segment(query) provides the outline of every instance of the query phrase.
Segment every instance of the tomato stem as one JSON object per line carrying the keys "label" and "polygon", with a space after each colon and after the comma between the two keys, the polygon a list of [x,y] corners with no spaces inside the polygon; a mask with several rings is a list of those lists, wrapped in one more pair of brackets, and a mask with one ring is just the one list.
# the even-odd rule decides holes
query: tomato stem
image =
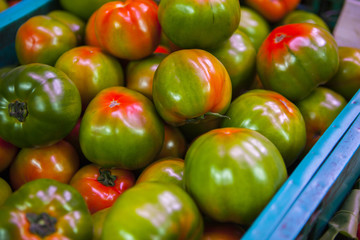
{"label": "tomato stem", "polygon": [[30,223],[30,227],[29,229],[31,233],[36,234],[42,238],[43,238],[57,231],[55,227],[57,220],[56,218],[51,216],[44,212],[39,214],[33,213],[26,213],[26,217],[27,219]]}
{"label": "tomato stem", "polygon": [[21,122],[24,122],[28,114],[27,105],[25,102],[21,102],[16,100],[16,101],[9,104],[8,107],[9,114],[10,116],[15,118]]}
{"label": "tomato stem", "polygon": [[97,181],[106,186],[111,186],[111,187],[115,186],[115,181],[117,177],[114,175],[112,175],[110,170],[99,169],[99,175],[97,179]]}

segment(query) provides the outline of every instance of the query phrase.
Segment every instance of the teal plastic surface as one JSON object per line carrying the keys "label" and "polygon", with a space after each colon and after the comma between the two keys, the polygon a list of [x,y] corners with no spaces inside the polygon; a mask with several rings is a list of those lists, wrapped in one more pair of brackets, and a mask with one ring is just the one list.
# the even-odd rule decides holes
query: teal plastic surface
{"label": "teal plastic surface", "polygon": [[54,0],[23,0],[17,4],[7,9],[0,13],[0,67],[18,64],[15,48],[15,39],[17,30],[25,21],[31,17],[36,15],[45,14],[55,9],[59,9],[58,1]]}
{"label": "teal plastic surface", "polygon": [[[353,161],[350,157],[351,152],[345,152],[350,150],[343,148],[339,150],[339,146],[343,145],[344,137],[348,132],[351,125],[355,129],[360,126],[352,125],[358,117],[360,113],[360,90],[357,93],[338,116],[315,145],[299,164],[276,194],[247,231],[242,240],[269,239],[294,239],[305,226],[312,228],[315,221],[318,217],[319,213],[315,212],[317,205],[322,199],[324,195],[317,194],[317,187],[311,193],[313,197],[308,205],[301,205],[303,212],[303,217],[301,214],[293,215],[295,203],[300,205],[299,201],[304,201],[304,192],[307,193],[317,179],[322,177],[329,184],[334,184],[334,180],[341,175],[341,170],[328,173],[329,175],[318,174],[328,168],[329,164],[333,164],[330,159],[335,157],[334,152],[342,151],[344,164]],[[341,192],[345,198],[345,193],[350,190],[353,179],[359,173],[357,168],[351,168],[351,177],[348,171],[343,182],[350,181],[350,186],[341,186]],[[325,199],[331,202],[326,205],[333,204],[334,209],[341,199],[335,191],[336,196]],[[322,213],[324,215],[332,215],[333,209],[322,208],[322,211],[327,210],[326,214]],[[352,140],[355,147],[359,148],[360,138]],[[280,238],[279,234],[284,232],[288,233],[287,238]],[[318,232],[324,228],[320,225],[318,225]],[[306,224],[311,215],[312,221]],[[297,228],[297,232],[289,227]],[[335,203],[330,200],[337,200]]]}

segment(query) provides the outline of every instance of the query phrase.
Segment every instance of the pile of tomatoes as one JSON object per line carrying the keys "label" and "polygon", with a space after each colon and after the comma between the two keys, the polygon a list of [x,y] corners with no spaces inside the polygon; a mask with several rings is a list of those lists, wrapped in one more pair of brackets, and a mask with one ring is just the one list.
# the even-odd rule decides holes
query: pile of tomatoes
{"label": "pile of tomatoes", "polygon": [[61,9],[27,19],[16,32],[15,46],[19,65],[2,67],[0,73],[0,239],[239,239],[286,180],[291,171],[311,148],[360,87],[360,49],[338,46],[325,22],[314,14],[296,10],[300,0],[276,1],[245,0],[242,4],[237,0],[208,1],[192,0],[144,0],[104,1],[59,0]]}

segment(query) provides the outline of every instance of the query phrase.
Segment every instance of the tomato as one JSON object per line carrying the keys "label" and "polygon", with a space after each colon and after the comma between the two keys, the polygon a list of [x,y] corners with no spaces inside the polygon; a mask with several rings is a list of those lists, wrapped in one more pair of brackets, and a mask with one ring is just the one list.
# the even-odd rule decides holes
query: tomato
{"label": "tomato", "polygon": [[314,13],[302,10],[295,10],[286,15],[284,19],[282,19],[281,24],[283,25],[295,23],[311,23],[316,24],[322,27],[328,31],[330,32],[330,30],[326,23],[325,22],[321,17]]}
{"label": "tomato", "polygon": [[94,98],[97,93],[106,88],[114,86],[120,86],[124,85],[124,75],[122,67],[119,61],[114,57],[101,50],[101,48],[89,46],[82,46],[71,49],[60,56],[55,65],[56,68],[64,72],[74,82],[78,89],[81,97],[83,110],[85,110],[90,101]]}
{"label": "tomato", "polygon": [[102,239],[112,239],[114,240],[121,239],[180,239],[185,240],[200,239],[203,231],[203,222],[202,217],[195,203],[185,191],[173,184],[168,184],[156,182],[144,182],[136,185],[122,194],[111,208],[104,222]]}
{"label": "tomato", "polygon": [[104,4],[112,1],[114,0],[89,0],[85,1],[81,0],[59,0],[60,6],[65,10],[76,15],[84,20],[88,20],[92,13],[94,12]]}
{"label": "tomato", "polygon": [[75,33],[77,40],[77,45],[82,45],[84,41],[85,27],[85,21],[73,14],[67,11],[61,10],[54,10],[50,12],[46,15],[61,22],[66,25]]}
{"label": "tomato", "polygon": [[261,134],[254,130],[242,128],[222,128],[212,130],[200,136],[192,143],[187,152],[185,158],[184,180],[185,188],[195,201],[203,213],[215,221],[224,222],[231,222],[249,226],[269,201],[281,185],[283,184],[287,177],[287,171],[284,162],[280,153],[273,143]]}
{"label": "tomato", "polygon": [[193,123],[188,123],[179,127],[180,130],[183,134],[186,139],[189,143],[201,135],[209,131],[220,127],[221,122],[221,118],[220,118],[213,116],[208,116],[205,118],[200,120]]}
{"label": "tomato", "polygon": [[96,10],[90,17],[86,24],[85,29],[85,43],[86,45],[100,47],[100,44],[97,38],[95,31],[95,22]]}
{"label": "tomato", "polygon": [[136,184],[143,182],[155,181],[158,182],[171,183],[175,184],[183,189],[183,178],[184,164],[184,160],[180,158],[168,157],[154,162],[146,167],[141,173],[137,179]]}
{"label": "tomato", "polygon": [[170,125],[175,126],[179,126],[210,113],[221,114],[225,113],[230,103],[232,90],[230,77],[224,66],[218,59],[208,52],[200,49],[186,49],[174,52],[168,55],[162,60],[157,69],[153,81],[153,100],[157,110],[161,117]]}
{"label": "tomato", "polygon": [[171,51],[170,50],[167,46],[159,45],[158,46],[155,50],[154,53],[170,54]]}
{"label": "tomato", "polygon": [[308,23],[296,23],[281,26],[274,29],[263,42],[258,52],[257,59],[257,72],[264,88],[276,91],[283,95],[291,101],[297,101],[304,98],[319,85],[324,84],[332,78],[338,69],[339,63],[338,47],[335,40],[331,34],[323,28],[317,25]]}
{"label": "tomato", "polygon": [[245,0],[245,4],[254,9],[261,14],[264,18],[270,22],[275,22],[279,21],[289,13],[293,11],[298,5],[300,2],[300,0]]}
{"label": "tomato", "polygon": [[323,87],[318,87],[308,96],[300,101],[296,103],[304,118],[306,126],[306,134],[307,138],[306,145],[304,152],[304,155],[309,151],[322,135],[341,111],[346,106],[347,102],[344,97],[337,93],[327,88]]}
{"label": "tomato", "polygon": [[1,12],[7,9],[9,6],[6,0],[0,0],[0,12]]}
{"label": "tomato", "polygon": [[162,29],[165,34],[173,43],[181,48],[195,48],[206,49],[215,47],[223,41],[229,38],[238,27],[240,19],[240,4],[238,0],[224,0],[220,1],[206,0],[161,0],[159,6],[159,19]]}
{"label": "tomato", "polygon": [[259,89],[257,90],[251,90],[243,94],[232,102],[226,114],[230,118],[226,119],[223,119],[221,126],[224,127],[231,127],[248,128],[257,131],[269,139],[278,149],[288,167],[295,161],[304,149],[306,141],[306,130],[304,118],[296,105],[288,100],[280,94],[272,91]]}
{"label": "tomato", "polygon": [[12,190],[10,186],[4,179],[0,177],[0,208],[11,194],[12,194]]}
{"label": "tomato", "polygon": [[148,57],[138,60],[131,61],[127,64],[126,69],[126,87],[134,90],[139,92],[143,94],[151,100],[152,100],[152,92],[153,78],[156,70],[161,61],[165,58],[166,54],[153,54]]}
{"label": "tomato", "polygon": [[161,35],[161,27],[158,20],[158,7],[156,3],[151,0],[128,0],[124,2],[120,1],[109,2],[105,4],[97,10],[95,20],[95,33],[99,42],[101,47],[116,57],[128,60],[137,60],[145,57],[151,55],[160,43]]}
{"label": "tomato", "polygon": [[22,24],[17,31],[15,41],[15,47],[18,60],[20,64],[38,63],[42,63],[50,65],[54,65],[59,56],[63,53],[77,45],[76,35],[68,26],[57,20],[48,16],[42,15],[39,15],[32,17]]}
{"label": "tomato", "polygon": [[84,240],[92,239],[92,227],[91,216],[81,195],[73,188],[69,184],[64,184],[52,179],[39,179],[27,183],[11,195],[0,209],[0,230],[2,239],[29,239],[33,240],[48,239],[61,239]]}
{"label": "tomato", "polygon": [[174,157],[183,158],[187,149],[187,144],[186,140],[184,136],[178,128],[165,124],[164,127],[164,132],[165,132],[163,145],[161,150],[157,157],[158,159],[166,157]]}
{"label": "tomato", "polygon": [[339,57],[340,59],[339,68],[335,75],[326,83],[326,87],[330,88],[345,97],[349,101],[353,97],[360,87],[360,49],[351,47],[345,47],[339,46]]}
{"label": "tomato", "polygon": [[246,231],[239,226],[240,225],[228,223],[208,222],[210,223],[205,223],[204,233],[202,239],[203,240],[237,240],[241,239],[245,232]]}
{"label": "tomato", "polygon": [[5,141],[4,140],[0,138],[0,172],[4,171],[11,163],[16,155],[18,151],[18,148],[14,145]]}
{"label": "tomato", "polygon": [[81,113],[81,101],[79,92],[74,83],[70,80],[66,74],[59,70],[48,65],[37,63],[17,67],[7,74],[5,78],[0,83],[0,138],[13,144],[18,147],[30,147],[51,145],[65,137],[74,127]]}
{"label": "tomato", "polygon": [[79,138],[81,148],[86,158],[90,161],[98,165],[105,167],[117,167],[134,170],[142,168],[152,162],[161,149],[164,137],[164,124],[158,116],[152,102],[143,95],[133,90],[122,87],[111,87],[101,91],[89,104],[83,116],[80,128],[80,134]]}
{"label": "tomato", "polygon": [[56,180],[63,183],[69,183],[71,179],[79,167],[79,157],[74,147],[69,143],[65,141],[59,141],[53,145],[39,148],[22,148],[16,156],[10,167],[10,182],[12,187],[16,190],[25,183],[41,178],[47,178]]}
{"label": "tomato", "polygon": [[230,77],[232,85],[232,98],[239,96],[242,92],[248,89],[254,78],[256,73],[256,50],[250,40],[246,34],[237,29],[234,33],[229,39],[218,45],[218,47],[208,51],[220,60],[225,67]]}
{"label": "tomato", "polygon": [[101,210],[100,210],[95,213],[91,216],[93,224],[93,236],[92,240],[101,240],[101,236],[103,231],[103,224],[109,212],[110,208],[106,208]]}
{"label": "tomato", "polygon": [[82,167],[79,171],[78,170],[71,180],[70,185],[77,189],[84,198],[87,205],[91,214],[96,212],[105,208],[111,207],[118,197],[129,188],[135,184],[135,178],[134,174],[130,171],[117,168],[111,168],[107,169],[93,164],[91,164]]}
{"label": "tomato", "polygon": [[238,28],[239,29],[247,35],[252,43],[256,50],[258,50],[262,43],[270,32],[270,27],[267,21],[258,13],[250,8],[242,6],[241,9],[241,19]]}

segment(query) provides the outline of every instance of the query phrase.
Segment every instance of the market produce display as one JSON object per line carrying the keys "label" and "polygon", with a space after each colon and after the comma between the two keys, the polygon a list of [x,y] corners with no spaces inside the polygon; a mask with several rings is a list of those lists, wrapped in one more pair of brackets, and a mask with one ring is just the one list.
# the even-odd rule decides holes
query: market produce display
{"label": "market produce display", "polygon": [[[285,182],[293,170],[302,160],[360,88],[360,49],[338,46],[327,23],[318,15],[299,9],[301,1],[240,0],[121,0],[51,0],[59,8],[44,14],[34,14],[23,19],[13,40],[18,64],[0,67],[0,239],[82,239],[86,240],[133,239],[240,239]],[[0,11],[13,5],[8,1],[0,1]]]}

